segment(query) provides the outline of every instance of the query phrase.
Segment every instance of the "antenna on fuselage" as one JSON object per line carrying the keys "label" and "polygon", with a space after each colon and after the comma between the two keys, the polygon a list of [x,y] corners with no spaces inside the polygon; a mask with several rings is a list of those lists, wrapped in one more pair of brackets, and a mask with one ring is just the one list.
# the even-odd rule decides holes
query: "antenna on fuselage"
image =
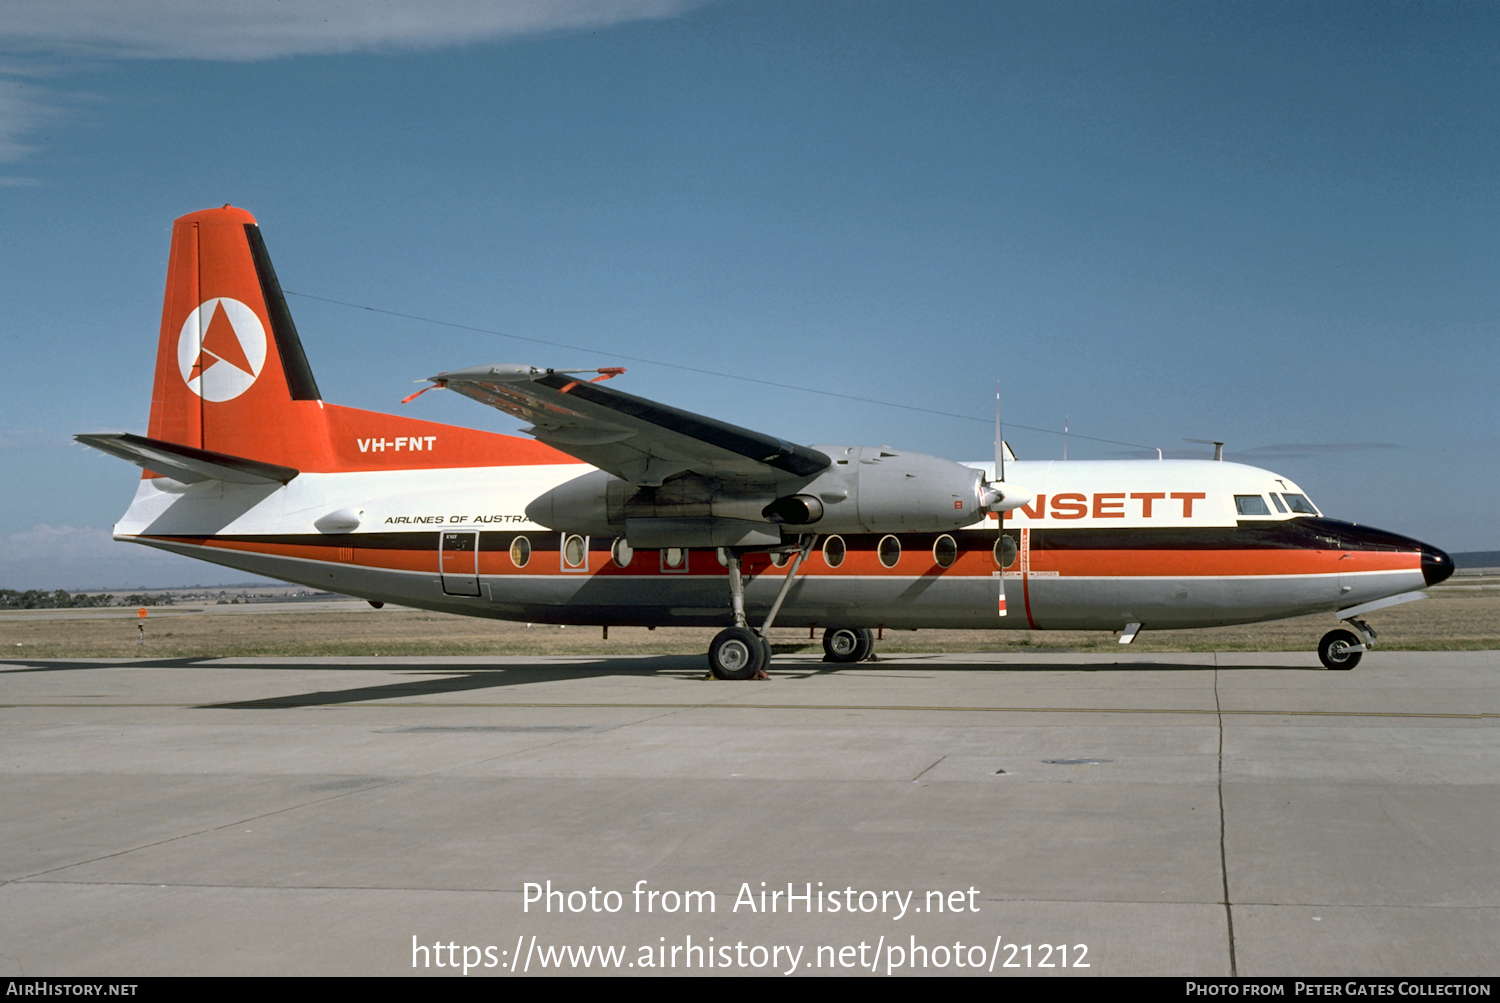
{"label": "antenna on fuselage", "polygon": [[1189,439],[1186,438],[1181,441],[1193,443],[1209,444],[1214,445],[1215,449],[1213,460],[1222,462],[1223,458],[1223,450],[1224,442],[1213,440]]}

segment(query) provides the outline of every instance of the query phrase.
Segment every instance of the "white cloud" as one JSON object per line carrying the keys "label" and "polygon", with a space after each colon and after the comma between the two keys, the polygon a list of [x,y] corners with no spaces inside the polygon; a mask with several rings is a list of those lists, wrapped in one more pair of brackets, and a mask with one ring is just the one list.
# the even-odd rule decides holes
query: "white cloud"
{"label": "white cloud", "polygon": [[397,0],[247,0],[220,3],[191,0],[7,0],[0,10],[0,44],[13,53],[67,55],[98,59],[152,58],[157,59],[257,60],[296,55],[440,47],[557,31],[603,27],[627,21],[668,17],[698,4],[703,0],[424,0],[420,3]]}
{"label": "white cloud", "polygon": [[[0,164],[22,160],[33,148],[22,140],[57,110],[51,97],[34,79],[40,74],[57,70],[57,61],[97,64],[130,59],[177,59],[223,61],[255,61],[289,56],[430,49],[554,32],[605,27],[633,20],[667,18],[707,0],[332,0],[6,0],[0,6],[0,53],[11,58],[0,66]],[[35,184],[33,178],[0,177],[0,186]]]}
{"label": "white cloud", "polygon": [[[45,92],[33,79],[0,79],[0,163],[19,161],[34,149],[19,139],[30,132],[53,113]],[[32,179],[18,178],[0,178],[0,184],[30,184]]]}

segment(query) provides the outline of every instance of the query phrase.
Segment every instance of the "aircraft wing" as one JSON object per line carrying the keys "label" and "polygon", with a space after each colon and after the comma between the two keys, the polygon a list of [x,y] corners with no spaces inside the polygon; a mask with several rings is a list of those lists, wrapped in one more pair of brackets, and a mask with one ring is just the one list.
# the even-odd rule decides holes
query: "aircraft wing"
{"label": "aircraft wing", "polygon": [[602,374],[592,382],[568,372],[514,365],[472,367],[430,378],[435,383],[532,423],[525,431],[546,444],[639,486],[660,485],[664,479],[687,470],[708,477],[741,476],[763,481],[795,480],[814,475],[831,465],[831,459],[818,450],[604,387],[597,383],[624,370],[587,370]]}

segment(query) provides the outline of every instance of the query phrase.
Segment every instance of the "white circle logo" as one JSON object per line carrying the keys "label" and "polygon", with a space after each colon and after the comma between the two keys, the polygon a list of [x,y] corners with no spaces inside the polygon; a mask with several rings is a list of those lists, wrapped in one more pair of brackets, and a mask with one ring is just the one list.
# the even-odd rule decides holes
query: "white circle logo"
{"label": "white circle logo", "polygon": [[237,398],[252,386],[264,365],[267,348],[266,334],[259,318],[249,306],[233,298],[221,297],[205,301],[188,316],[181,329],[177,349],[180,372],[188,387],[206,401],[223,402]]}

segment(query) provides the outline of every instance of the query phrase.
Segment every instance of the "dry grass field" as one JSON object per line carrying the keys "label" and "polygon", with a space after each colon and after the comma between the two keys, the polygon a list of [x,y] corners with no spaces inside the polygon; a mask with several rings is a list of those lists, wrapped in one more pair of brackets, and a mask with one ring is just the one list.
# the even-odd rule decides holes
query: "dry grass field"
{"label": "dry grass field", "polygon": [[[243,607],[186,605],[156,610],[148,617],[145,644],[140,644],[135,617],[127,611],[71,611],[48,615],[0,613],[0,657],[143,657],[316,656],[703,654],[716,630],[707,628],[611,628],[606,641],[598,628],[535,626],[394,608],[379,610],[342,602],[334,610],[302,612],[293,603],[245,616]],[[1500,590],[1491,579],[1487,588],[1474,579],[1465,588],[1433,590],[1430,599],[1377,612],[1369,617],[1384,650],[1467,650],[1500,648]],[[1330,614],[1263,624],[1194,630],[1142,631],[1131,651],[1314,651],[1320,636],[1337,625]],[[1114,651],[1116,639],[1104,632],[961,631],[934,630],[915,632],[887,631],[876,652]],[[773,629],[772,642],[777,653],[822,650],[805,629]]]}

